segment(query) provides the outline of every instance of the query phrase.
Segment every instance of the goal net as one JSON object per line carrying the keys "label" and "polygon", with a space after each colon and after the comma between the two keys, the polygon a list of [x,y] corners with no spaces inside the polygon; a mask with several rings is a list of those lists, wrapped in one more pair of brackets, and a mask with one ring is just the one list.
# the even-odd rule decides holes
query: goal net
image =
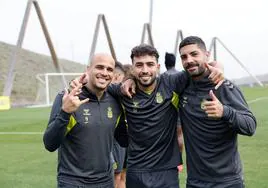
{"label": "goal net", "polygon": [[42,74],[38,74],[37,73],[36,78],[38,81],[38,87],[35,104],[42,106],[51,106],[56,96],[60,91],[64,90],[64,85],[62,77],[64,76],[64,78],[68,84],[72,79],[73,79],[80,76],[83,73],[46,73]]}

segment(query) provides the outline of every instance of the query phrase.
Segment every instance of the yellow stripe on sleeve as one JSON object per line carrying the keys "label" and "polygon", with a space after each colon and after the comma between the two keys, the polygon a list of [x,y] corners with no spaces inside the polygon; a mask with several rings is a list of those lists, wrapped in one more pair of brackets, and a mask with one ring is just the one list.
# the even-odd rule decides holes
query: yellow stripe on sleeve
{"label": "yellow stripe on sleeve", "polygon": [[70,118],[69,122],[66,128],[66,131],[65,136],[68,134],[77,123],[77,122],[73,116],[72,114],[70,117]]}
{"label": "yellow stripe on sleeve", "polygon": [[179,106],[179,95],[177,93],[173,92],[172,103],[177,110]]}

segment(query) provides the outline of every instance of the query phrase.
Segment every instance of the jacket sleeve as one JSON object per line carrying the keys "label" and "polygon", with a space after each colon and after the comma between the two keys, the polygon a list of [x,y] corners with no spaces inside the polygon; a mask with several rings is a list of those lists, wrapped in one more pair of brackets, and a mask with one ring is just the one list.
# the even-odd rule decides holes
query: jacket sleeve
{"label": "jacket sleeve", "polygon": [[188,85],[190,81],[190,78],[188,74],[184,71],[180,71],[174,74],[167,74],[165,73],[161,74],[162,80],[166,83],[165,85],[170,88],[172,88],[170,89],[178,94],[182,93],[184,90]]}
{"label": "jacket sleeve", "polygon": [[121,88],[120,90],[121,84],[110,84],[107,89],[107,90],[109,93],[110,94],[116,99],[119,100],[121,96],[123,96],[121,92]]}
{"label": "jacket sleeve", "polygon": [[66,128],[69,122],[70,116],[72,114],[69,114],[65,112],[61,109],[62,105],[62,100],[63,94],[58,94],[53,104],[49,120],[48,125],[43,136],[43,140],[45,147],[48,151],[52,152],[59,148],[65,136],[65,134],[67,130],[67,128]]}
{"label": "jacket sleeve", "polygon": [[114,135],[114,136],[116,140],[122,148],[123,147],[128,147],[128,134],[127,123],[124,115],[121,115],[120,118],[119,122],[115,130]]}
{"label": "jacket sleeve", "polygon": [[225,81],[220,88],[220,95],[221,101],[223,105],[223,115],[222,120],[226,121],[233,130],[242,135],[252,136],[255,132],[257,124],[256,119],[253,114],[249,109],[245,99],[240,89],[229,81]]}

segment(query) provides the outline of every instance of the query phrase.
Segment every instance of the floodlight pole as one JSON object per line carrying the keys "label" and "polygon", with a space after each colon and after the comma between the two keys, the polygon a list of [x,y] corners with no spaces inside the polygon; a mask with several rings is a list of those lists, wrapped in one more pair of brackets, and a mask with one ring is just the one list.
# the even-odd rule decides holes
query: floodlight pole
{"label": "floodlight pole", "polygon": [[[15,48],[12,53],[12,55],[9,69],[4,88],[3,95],[4,96],[9,96],[11,95],[11,91],[13,87],[13,83],[15,75],[14,70],[15,65],[17,61],[17,57],[18,53],[22,46],[28,21],[29,19],[31,9],[31,5],[34,4],[36,12],[38,16],[39,20],[41,26],[47,42],[52,58],[55,67],[58,72],[62,73],[61,67],[60,67],[57,56],[55,51],[50,37],[43,17],[38,2],[35,0],[29,0],[27,4],[27,5],[24,16],[19,35],[16,47]],[[64,87],[68,88],[67,87],[67,84],[64,76],[62,76],[62,80]]]}
{"label": "floodlight pole", "polygon": [[117,63],[117,60],[116,55],[112,41],[111,35],[110,34],[109,29],[105,16],[103,14],[99,14],[97,20],[94,33],[92,42],[91,47],[90,53],[88,61],[88,64],[90,64],[93,56],[95,52],[96,48],[97,42],[99,31],[100,26],[101,22],[102,21],[105,32],[106,38],[108,42],[109,48],[112,56]]}
{"label": "floodlight pole", "polygon": [[88,61],[88,65],[90,64],[93,56],[94,55],[97,43],[98,36],[99,32],[100,25],[102,16],[102,14],[99,14],[97,19],[94,33],[92,42],[91,47],[90,53]]}
{"label": "floodlight pole", "polygon": [[262,82],[247,69],[247,67],[245,67],[245,65],[232,53],[219,38],[215,37],[215,42],[216,44],[216,39],[224,48],[237,62],[253,79],[261,86],[263,87],[263,86]]}
{"label": "floodlight pole", "polygon": [[183,40],[183,35],[182,30],[178,30],[177,33],[176,39],[175,43],[174,52],[175,57],[177,57],[178,50],[179,40]]}
{"label": "floodlight pole", "polygon": [[214,48],[213,55],[215,61],[217,61],[217,44],[215,39],[214,42],[214,46],[213,44]]}
{"label": "floodlight pole", "polygon": [[217,61],[217,56],[216,41],[216,37],[214,37],[211,42],[209,49],[210,56],[211,54],[213,49],[213,60],[216,61]]}
{"label": "floodlight pole", "polygon": [[145,36],[147,30],[148,38],[148,42],[151,46],[155,46],[154,45],[152,34],[150,29],[150,25],[149,23],[145,23],[143,26],[143,28],[141,40],[141,44],[144,44],[145,42]]}
{"label": "floodlight pole", "polygon": [[13,85],[13,83],[15,75],[14,71],[15,65],[17,61],[17,57],[18,53],[22,46],[23,41],[25,34],[26,29],[30,14],[31,8],[32,0],[29,0],[26,7],[24,16],[20,31],[16,46],[12,53],[9,69],[7,77],[5,83],[3,94],[3,96],[10,96]]}
{"label": "floodlight pole", "polygon": [[151,32],[152,32],[152,26],[153,12],[153,0],[150,0],[150,5],[149,18],[149,24]]}
{"label": "floodlight pole", "polygon": [[117,61],[116,53],[115,52],[111,37],[108,26],[106,19],[104,15],[102,15],[102,19],[104,28],[106,35],[106,36],[110,50],[111,54],[115,61]]}
{"label": "floodlight pole", "polygon": [[[57,72],[61,73],[63,72],[60,65],[59,64],[57,56],[51,39],[47,28],[43,17],[42,14],[40,7],[36,0],[34,0],[33,3],[35,7],[41,26],[47,42],[47,44],[49,48],[52,59],[55,67],[57,71]],[[61,77],[65,88],[68,88],[68,86],[65,78],[63,74]]]}

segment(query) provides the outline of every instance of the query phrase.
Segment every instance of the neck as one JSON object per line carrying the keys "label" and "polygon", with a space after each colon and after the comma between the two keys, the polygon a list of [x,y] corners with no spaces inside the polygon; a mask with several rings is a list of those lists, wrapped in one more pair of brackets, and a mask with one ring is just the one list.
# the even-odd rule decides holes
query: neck
{"label": "neck", "polygon": [[210,74],[210,71],[206,68],[204,72],[199,75],[195,76],[192,76],[192,79],[195,80],[201,80],[202,79]]}
{"label": "neck", "polygon": [[92,86],[92,83],[91,85],[89,81],[87,85],[86,83],[86,87],[94,94],[95,94],[98,99],[99,100],[100,100],[104,93],[104,90],[97,89],[97,88]]}
{"label": "neck", "polygon": [[149,86],[144,86],[138,83],[137,84],[140,90],[144,92],[150,92],[154,90],[156,86],[156,81],[155,79],[154,83],[153,83]]}

